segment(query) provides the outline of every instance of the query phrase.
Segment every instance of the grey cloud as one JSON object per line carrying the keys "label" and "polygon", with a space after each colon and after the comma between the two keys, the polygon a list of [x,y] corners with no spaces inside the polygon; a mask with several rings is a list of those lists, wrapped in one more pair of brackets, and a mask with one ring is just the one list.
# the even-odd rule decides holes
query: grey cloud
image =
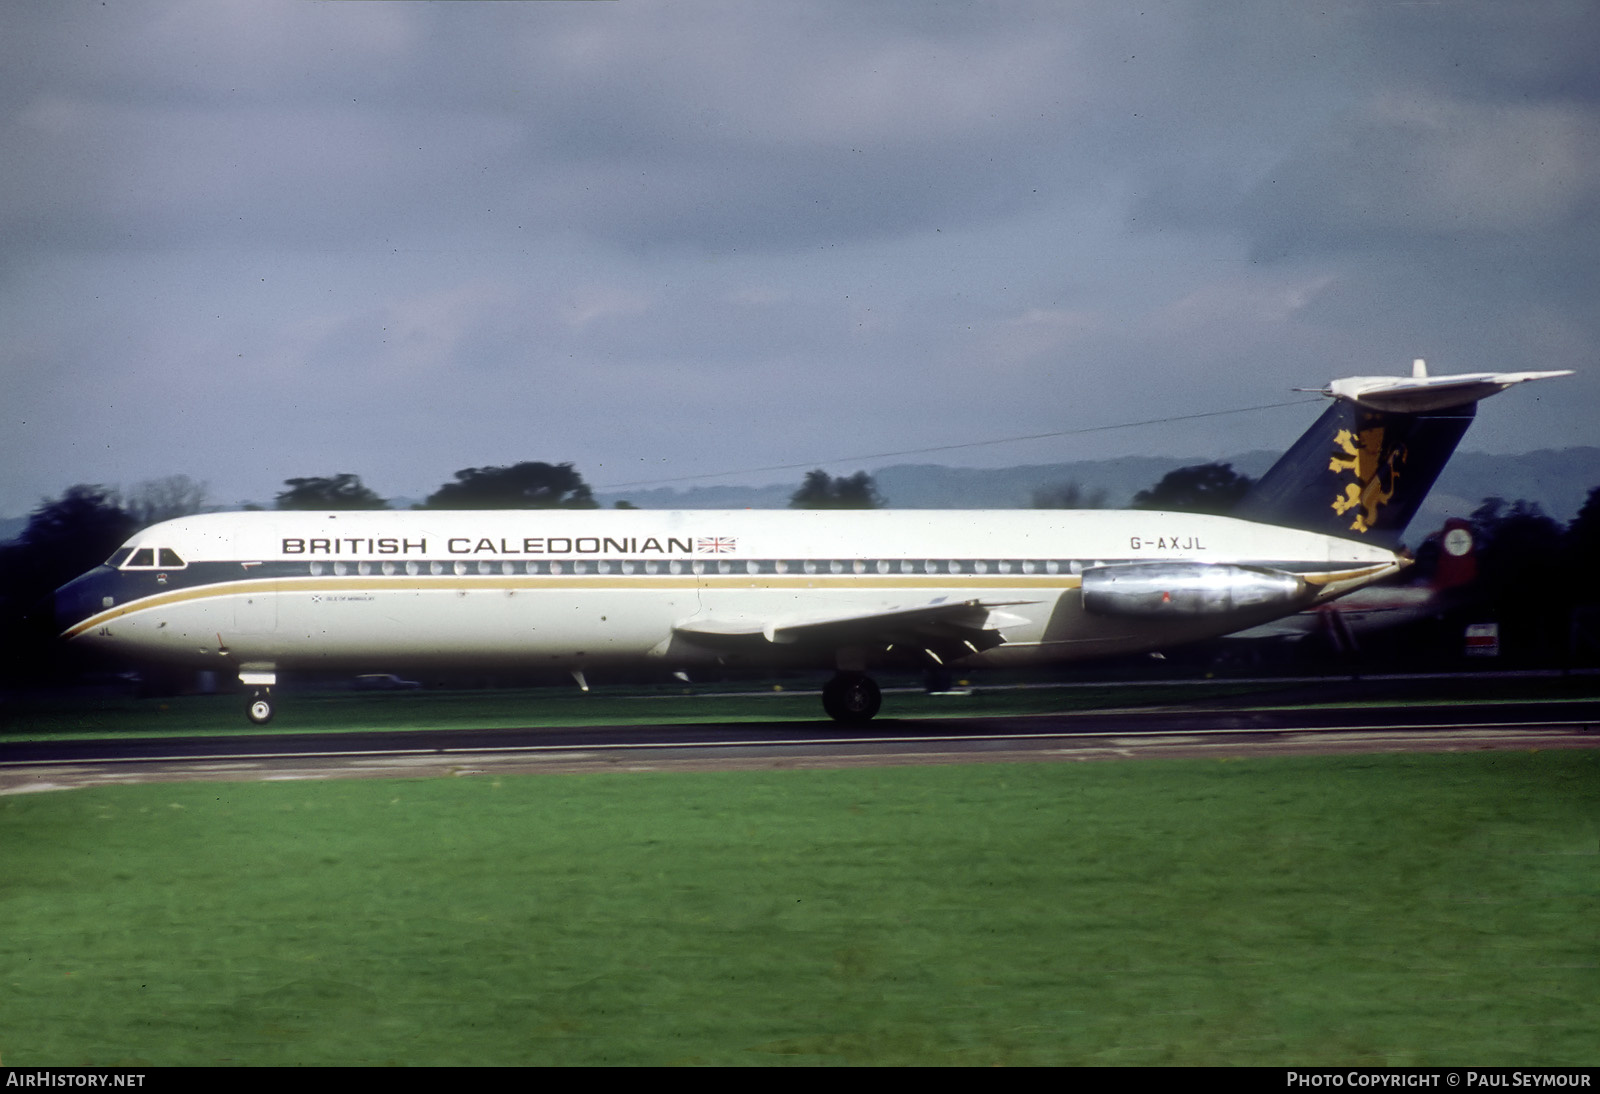
{"label": "grey cloud", "polygon": [[1600,116],[1559,105],[1495,107],[1449,101],[1382,98],[1315,137],[1248,197],[1246,210],[1256,218],[1257,247],[1267,253],[1346,243],[1395,246],[1420,240],[1490,238],[1519,235],[1544,245],[1589,222],[1600,189]]}
{"label": "grey cloud", "polygon": [[[0,265],[9,417],[0,429],[0,512],[82,478],[130,481],[181,472],[211,481],[219,498],[266,497],[283,476],[357,470],[384,492],[429,489],[458,467],[523,459],[574,460],[596,481],[738,468],[1254,403],[1353,369],[1399,367],[1420,352],[1451,368],[1584,366],[1597,350],[1594,20],[1578,5],[1182,3],[865,4],[840,2],[421,5],[145,3],[0,6]],[[1555,435],[1592,444],[1596,379],[1582,377],[1549,418]],[[1195,454],[1217,431],[1200,425],[1094,439],[1095,452],[1170,445]],[[1473,438],[1515,447],[1515,428],[1496,434],[1488,413]]]}
{"label": "grey cloud", "polygon": [[[146,27],[89,19],[82,50],[111,64],[36,75],[11,90],[8,143],[20,151],[9,173],[19,199],[0,223],[0,236],[14,244],[131,246],[260,240],[297,246],[458,230],[463,221],[542,232],[578,230],[621,246],[684,243],[704,234],[710,246],[802,247],[821,238],[900,233],[938,218],[984,217],[1006,212],[1020,186],[1009,181],[1043,137],[1038,116],[1055,94],[1023,74],[1060,51],[997,23],[973,38],[905,37],[906,25],[924,21],[915,9],[865,22],[867,38],[853,37],[849,19],[819,21],[805,8],[792,18],[752,19],[715,7],[647,7],[637,14],[548,12],[543,6],[383,13],[407,25],[371,35],[329,33],[325,8],[296,9],[299,17],[279,14],[258,41],[254,22],[230,8],[190,26],[170,11]],[[137,48],[124,54],[112,38],[129,33]],[[480,34],[429,33],[467,24]],[[793,45],[797,25],[815,36]]]}

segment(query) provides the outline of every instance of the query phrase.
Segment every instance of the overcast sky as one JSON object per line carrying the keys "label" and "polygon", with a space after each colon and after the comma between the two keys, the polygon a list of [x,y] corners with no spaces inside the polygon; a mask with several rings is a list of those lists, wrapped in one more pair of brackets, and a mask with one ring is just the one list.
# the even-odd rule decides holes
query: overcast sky
{"label": "overcast sky", "polygon": [[75,482],[123,484],[180,473],[208,483],[215,502],[270,501],[285,478],[355,472],[382,495],[424,496],[465,466],[570,460],[597,489],[646,481],[799,482],[795,464],[840,472],[910,460],[985,467],[1139,453],[1206,457],[1287,444],[1315,417],[1315,405],[874,461],[857,457],[1279,403],[1339,375],[1404,371],[1420,355],[1437,371],[1574,368],[1578,377],[1517,390],[1486,404],[1464,447],[1495,452],[1600,443],[1600,10],[1592,2],[1070,3],[338,3],[98,2],[0,5],[0,514],[21,514]]}

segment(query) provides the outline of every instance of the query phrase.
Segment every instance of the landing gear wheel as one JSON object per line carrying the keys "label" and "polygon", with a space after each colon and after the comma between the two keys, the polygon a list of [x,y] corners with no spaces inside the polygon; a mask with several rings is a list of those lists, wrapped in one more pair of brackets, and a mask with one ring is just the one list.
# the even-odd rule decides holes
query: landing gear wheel
{"label": "landing gear wheel", "polygon": [[270,691],[263,689],[253,692],[246,709],[246,717],[253,725],[264,725],[270,722],[275,714],[275,710]]}
{"label": "landing gear wheel", "polygon": [[823,690],[823,705],[827,714],[836,721],[848,724],[861,724],[869,721],[879,712],[881,705],[881,694],[877,685],[870,677],[860,673],[840,673],[827,682]]}

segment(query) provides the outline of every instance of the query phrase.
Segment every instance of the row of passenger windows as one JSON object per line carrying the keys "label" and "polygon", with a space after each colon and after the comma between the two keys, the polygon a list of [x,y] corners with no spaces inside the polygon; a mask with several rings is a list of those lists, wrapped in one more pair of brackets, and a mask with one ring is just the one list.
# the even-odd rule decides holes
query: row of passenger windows
{"label": "row of passenger windows", "polygon": [[1060,560],[883,560],[657,560],[497,561],[489,560],[348,562],[344,561],[310,561],[310,575],[362,575],[455,575],[672,574],[770,575],[775,574],[1079,574],[1087,566],[1097,566],[1103,563]]}

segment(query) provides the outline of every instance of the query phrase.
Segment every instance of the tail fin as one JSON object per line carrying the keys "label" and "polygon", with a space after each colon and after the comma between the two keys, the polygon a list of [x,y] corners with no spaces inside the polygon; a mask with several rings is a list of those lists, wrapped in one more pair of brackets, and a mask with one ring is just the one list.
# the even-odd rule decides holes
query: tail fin
{"label": "tail fin", "polygon": [[1393,549],[1472,421],[1478,401],[1523,381],[1571,374],[1567,372],[1515,373],[1428,377],[1423,361],[1416,361],[1411,378],[1358,377],[1335,381],[1322,392],[1335,400],[1308,432],[1259,480],[1232,513],[1235,517],[1372,542]]}
{"label": "tail fin", "polygon": [[1314,426],[1257,482],[1230,515],[1394,547],[1474,417],[1475,403],[1426,414],[1393,414],[1339,399],[1325,411]]}

